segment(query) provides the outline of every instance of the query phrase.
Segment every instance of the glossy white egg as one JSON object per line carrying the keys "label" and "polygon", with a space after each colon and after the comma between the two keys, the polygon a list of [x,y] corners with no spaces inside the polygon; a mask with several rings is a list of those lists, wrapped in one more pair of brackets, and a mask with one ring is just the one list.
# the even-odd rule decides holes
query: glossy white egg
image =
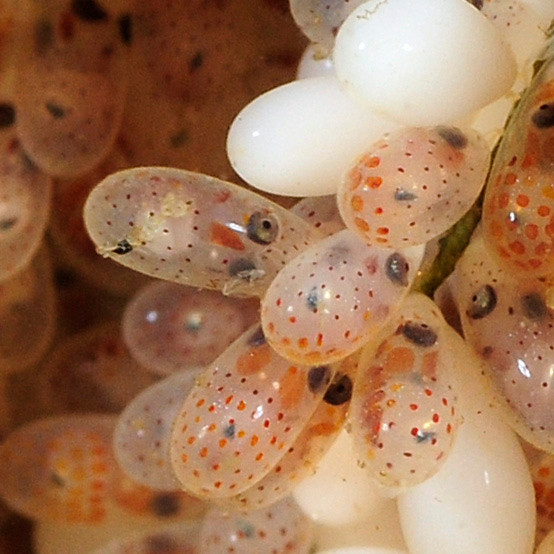
{"label": "glossy white egg", "polygon": [[342,175],[367,146],[379,138],[385,133],[398,128],[397,124],[386,120],[366,110],[344,92],[336,79],[332,77],[318,77],[295,81],[272,90],[258,97],[241,111],[232,124],[227,139],[227,153],[234,170],[249,184],[266,192],[297,197],[306,196],[318,196],[335,193]]}
{"label": "glossy white egg", "polygon": [[452,122],[488,104],[509,90],[516,73],[516,63],[509,47],[504,43],[498,30],[466,0],[370,0],[356,9],[343,24],[337,36],[334,53],[335,68],[339,80],[362,102],[385,117],[391,117],[410,125],[431,125]]}

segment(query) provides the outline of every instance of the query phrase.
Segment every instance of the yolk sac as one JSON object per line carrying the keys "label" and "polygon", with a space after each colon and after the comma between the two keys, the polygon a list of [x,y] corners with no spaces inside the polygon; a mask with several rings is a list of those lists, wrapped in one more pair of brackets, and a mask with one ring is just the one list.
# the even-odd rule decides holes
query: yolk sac
{"label": "yolk sac", "polygon": [[136,482],[160,490],[177,490],[181,488],[171,466],[170,457],[170,439],[173,422],[177,417],[183,402],[189,393],[200,370],[187,369],[172,375],[145,389],[128,404],[119,417],[115,428],[113,442],[116,459],[126,474]]}
{"label": "yolk sac", "polygon": [[349,417],[359,457],[374,479],[388,487],[409,487],[424,481],[436,473],[451,451],[460,419],[457,410],[457,399],[451,382],[452,348],[443,332],[446,325],[436,305],[423,295],[413,294],[407,298],[390,324],[389,329],[380,343],[369,346],[363,351],[358,370]]}
{"label": "yolk sac", "polygon": [[283,356],[302,364],[324,364],[339,360],[352,353],[363,345],[391,315],[407,293],[409,286],[417,272],[423,248],[418,246],[396,252],[390,249],[368,245],[347,229],[321,241],[289,263],[277,276],[268,289],[262,303],[262,323],[267,340]]}
{"label": "yolk sac", "polygon": [[512,272],[533,276],[550,278],[554,269],[553,239],[554,235],[554,213],[552,201],[554,194],[553,176],[554,172],[554,128],[550,123],[554,98],[554,61],[544,63],[524,95],[510,121],[501,141],[488,179],[483,210],[483,235],[490,250],[494,253],[501,264]]}
{"label": "yolk sac", "polygon": [[33,519],[74,523],[100,524],[106,518],[112,489],[112,479],[116,466],[110,450],[110,439],[114,423],[114,417],[99,415],[69,416],[45,419],[24,425],[12,433],[0,448],[0,472],[1,478],[0,494],[4,501],[15,511]]}
{"label": "yolk sac", "polygon": [[48,251],[43,247],[25,268],[9,279],[0,283],[0,346],[0,373],[10,373],[23,370],[36,364],[45,354],[53,338],[56,326],[56,298],[53,279],[53,271]]}
{"label": "yolk sac", "polygon": [[522,437],[543,450],[554,452],[554,423],[551,415],[553,380],[551,368],[552,352],[554,348],[554,319],[548,301],[548,287],[538,279],[529,278],[522,280],[516,279],[490,255],[482,239],[476,239],[469,246],[458,265],[455,276],[456,285],[453,290],[460,313],[465,339],[481,357],[500,403],[506,410],[507,420]]}
{"label": "yolk sac", "polygon": [[[227,182],[201,174],[176,169],[156,168],[137,168],[113,174],[100,183],[91,193],[85,206],[85,225],[99,252],[128,267],[155,277],[197,287],[221,290],[224,294],[250,296],[261,295],[281,267],[321,236],[318,230],[297,216],[261,196]],[[133,249],[125,248],[125,253],[116,253],[123,240]]]}
{"label": "yolk sac", "polygon": [[254,552],[293,552],[299,554],[309,554],[312,536],[312,522],[303,513],[292,498],[286,498],[272,506],[242,514],[233,513],[227,514],[219,509],[210,510],[203,521],[199,542],[202,546],[202,552],[206,554],[219,554],[226,551],[231,551],[237,554],[250,554]]}
{"label": "yolk sac", "polygon": [[377,142],[356,163],[348,172],[340,185],[337,198],[341,214],[347,227],[369,243],[397,248],[427,242],[448,229],[471,207],[484,183],[489,163],[489,149],[483,138],[473,130],[463,130],[453,127],[440,126],[425,128],[406,128]]}
{"label": "yolk sac", "polygon": [[118,323],[108,322],[90,327],[85,330],[67,337],[58,343],[45,360],[37,377],[39,402],[46,413],[59,414],[82,412],[119,413],[141,391],[155,382],[155,377],[133,359],[123,340]]}
{"label": "yolk sac", "polygon": [[0,283],[12,277],[26,265],[36,252],[45,231],[50,210],[52,190],[52,180],[32,164],[22,149],[16,135],[16,124],[4,125],[12,117],[16,118],[13,103],[5,103],[0,108]]}
{"label": "yolk sac", "polygon": [[141,289],[130,301],[126,307],[122,321],[123,335],[132,355],[146,368],[155,373],[163,375],[188,368],[208,365],[259,318],[258,313],[259,303],[254,299],[246,299],[226,297],[216,291],[201,291],[173,283],[163,282],[155,282]]}
{"label": "yolk sac", "polygon": [[[327,387],[321,387],[315,392],[310,387],[310,367],[290,363],[272,350],[268,344],[259,342],[259,328],[255,325],[230,346],[197,380],[175,420],[171,442],[171,456],[174,472],[185,490],[204,498],[223,498],[233,496],[252,486],[271,470],[294,442],[322,400]],[[328,379],[333,377],[336,367],[330,367]]]}
{"label": "yolk sac", "polygon": [[129,68],[129,48],[120,37],[120,30],[115,18],[96,2],[87,1],[52,0],[22,11],[15,19],[20,42],[16,58],[18,68],[15,85],[18,116],[17,132],[26,153],[41,169],[54,176],[72,176],[87,172],[105,157],[113,144],[121,123]]}

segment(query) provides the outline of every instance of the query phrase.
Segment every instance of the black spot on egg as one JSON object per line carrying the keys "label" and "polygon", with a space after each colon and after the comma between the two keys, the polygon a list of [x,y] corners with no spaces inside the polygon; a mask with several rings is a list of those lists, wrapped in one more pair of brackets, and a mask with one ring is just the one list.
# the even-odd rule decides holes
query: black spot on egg
{"label": "black spot on egg", "polygon": [[537,128],[542,129],[549,128],[554,126],[554,102],[541,105],[533,114],[531,118],[532,122]]}
{"label": "black spot on egg", "polygon": [[385,262],[385,271],[388,278],[394,283],[403,286],[408,286],[408,279],[409,265],[405,258],[401,254],[396,252],[390,255]]}
{"label": "black spot on egg", "polygon": [[466,313],[472,319],[482,319],[491,313],[495,308],[497,304],[497,296],[494,289],[491,285],[487,284],[479,288],[472,296],[470,305]]}
{"label": "black spot on egg", "polygon": [[0,129],[5,128],[12,126],[15,122],[16,117],[16,113],[15,109],[13,105],[8,103],[0,103]]}
{"label": "black spot on egg", "polygon": [[36,24],[34,30],[34,40],[36,52],[40,55],[45,54],[52,45],[53,46],[55,33],[52,23],[46,19],[40,19]]}
{"label": "black spot on egg", "polygon": [[245,280],[249,281],[252,275],[256,270],[256,266],[251,260],[244,258],[238,258],[230,263],[228,270],[230,276],[239,278]]}
{"label": "black spot on egg", "polygon": [[259,347],[263,345],[267,342],[261,326],[259,326],[249,337],[247,342],[249,346]]}
{"label": "black spot on egg", "polygon": [[459,150],[463,149],[467,146],[468,140],[464,133],[456,127],[450,127],[440,126],[436,128],[436,129],[439,136],[445,140],[448,144],[454,148]]}
{"label": "black spot on egg", "polygon": [[333,381],[328,388],[323,398],[326,403],[335,406],[341,405],[347,402],[351,399],[353,386],[352,381],[349,376],[340,373],[335,376]]}
{"label": "black spot on egg", "polygon": [[402,188],[397,188],[394,195],[394,199],[398,201],[412,201],[416,199],[417,199],[417,195]]}
{"label": "black spot on egg", "polygon": [[437,333],[427,325],[423,323],[408,322],[400,326],[399,330],[403,335],[407,339],[418,346],[429,347],[435,344],[437,340]]}
{"label": "black spot on egg", "polygon": [[314,286],[309,292],[306,297],[306,305],[311,312],[316,313],[318,308],[319,298],[318,292],[316,287]]}
{"label": "black spot on egg", "polygon": [[154,496],[151,503],[152,510],[154,514],[160,517],[170,517],[179,513],[180,509],[180,498],[174,493],[161,493]]}
{"label": "black spot on egg", "polygon": [[547,315],[548,311],[547,307],[542,297],[539,293],[530,293],[525,295],[521,297],[521,302],[524,314],[531,319],[539,319]]}
{"label": "black spot on egg", "polygon": [[266,245],[272,243],[277,238],[279,230],[279,226],[276,218],[271,215],[260,212],[255,212],[250,217],[247,224],[247,237],[252,241],[258,244]]}
{"label": "black spot on egg", "polygon": [[116,248],[113,249],[112,252],[119,255],[124,255],[132,251],[133,249],[132,245],[126,240],[128,239],[124,239],[120,241],[117,244]]}
{"label": "black spot on egg", "polygon": [[121,39],[124,44],[129,45],[132,43],[133,35],[133,22],[131,14],[125,14],[120,16],[118,20],[118,24],[119,32]]}
{"label": "black spot on egg", "polygon": [[71,5],[71,9],[75,16],[76,16],[83,21],[91,23],[95,23],[104,21],[108,19],[108,14],[96,0],[72,0]]}
{"label": "black spot on egg", "polygon": [[66,109],[62,106],[54,102],[49,102],[45,104],[45,106],[47,111],[51,114],[53,118],[57,120],[62,119],[66,116]]}
{"label": "black spot on egg", "polygon": [[331,375],[331,370],[329,366],[316,366],[309,369],[307,381],[309,390],[315,394],[319,392],[329,384]]}

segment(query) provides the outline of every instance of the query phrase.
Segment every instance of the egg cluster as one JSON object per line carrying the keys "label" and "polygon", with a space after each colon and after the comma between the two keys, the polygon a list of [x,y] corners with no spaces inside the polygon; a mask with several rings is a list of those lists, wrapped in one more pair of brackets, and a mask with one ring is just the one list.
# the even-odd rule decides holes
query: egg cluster
{"label": "egg cluster", "polygon": [[[274,553],[525,554],[554,552],[551,488],[554,463],[554,279],[554,50],[551,0],[290,0],[290,6],[261,1],[33,0],[0,1],[0,365],[6,375],[0,383],[0,496],[10,509],[35,522],[34,547],[37,553]],[[289,16],[311,42],[300,59],[303,42]],[[296,80],[289,73],[299,60]]]}

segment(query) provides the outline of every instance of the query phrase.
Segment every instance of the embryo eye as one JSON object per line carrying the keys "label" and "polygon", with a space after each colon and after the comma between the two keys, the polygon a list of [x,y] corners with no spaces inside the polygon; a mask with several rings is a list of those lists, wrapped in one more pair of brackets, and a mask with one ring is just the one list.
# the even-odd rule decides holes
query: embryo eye
{"label": "embryo eye", "polygon": [[279,227],[277,220],[271,215],[258,212],[254,212],[249,218],[247,226],[247,235],[249,239],[258,244],[270,244],[277,238]]}

